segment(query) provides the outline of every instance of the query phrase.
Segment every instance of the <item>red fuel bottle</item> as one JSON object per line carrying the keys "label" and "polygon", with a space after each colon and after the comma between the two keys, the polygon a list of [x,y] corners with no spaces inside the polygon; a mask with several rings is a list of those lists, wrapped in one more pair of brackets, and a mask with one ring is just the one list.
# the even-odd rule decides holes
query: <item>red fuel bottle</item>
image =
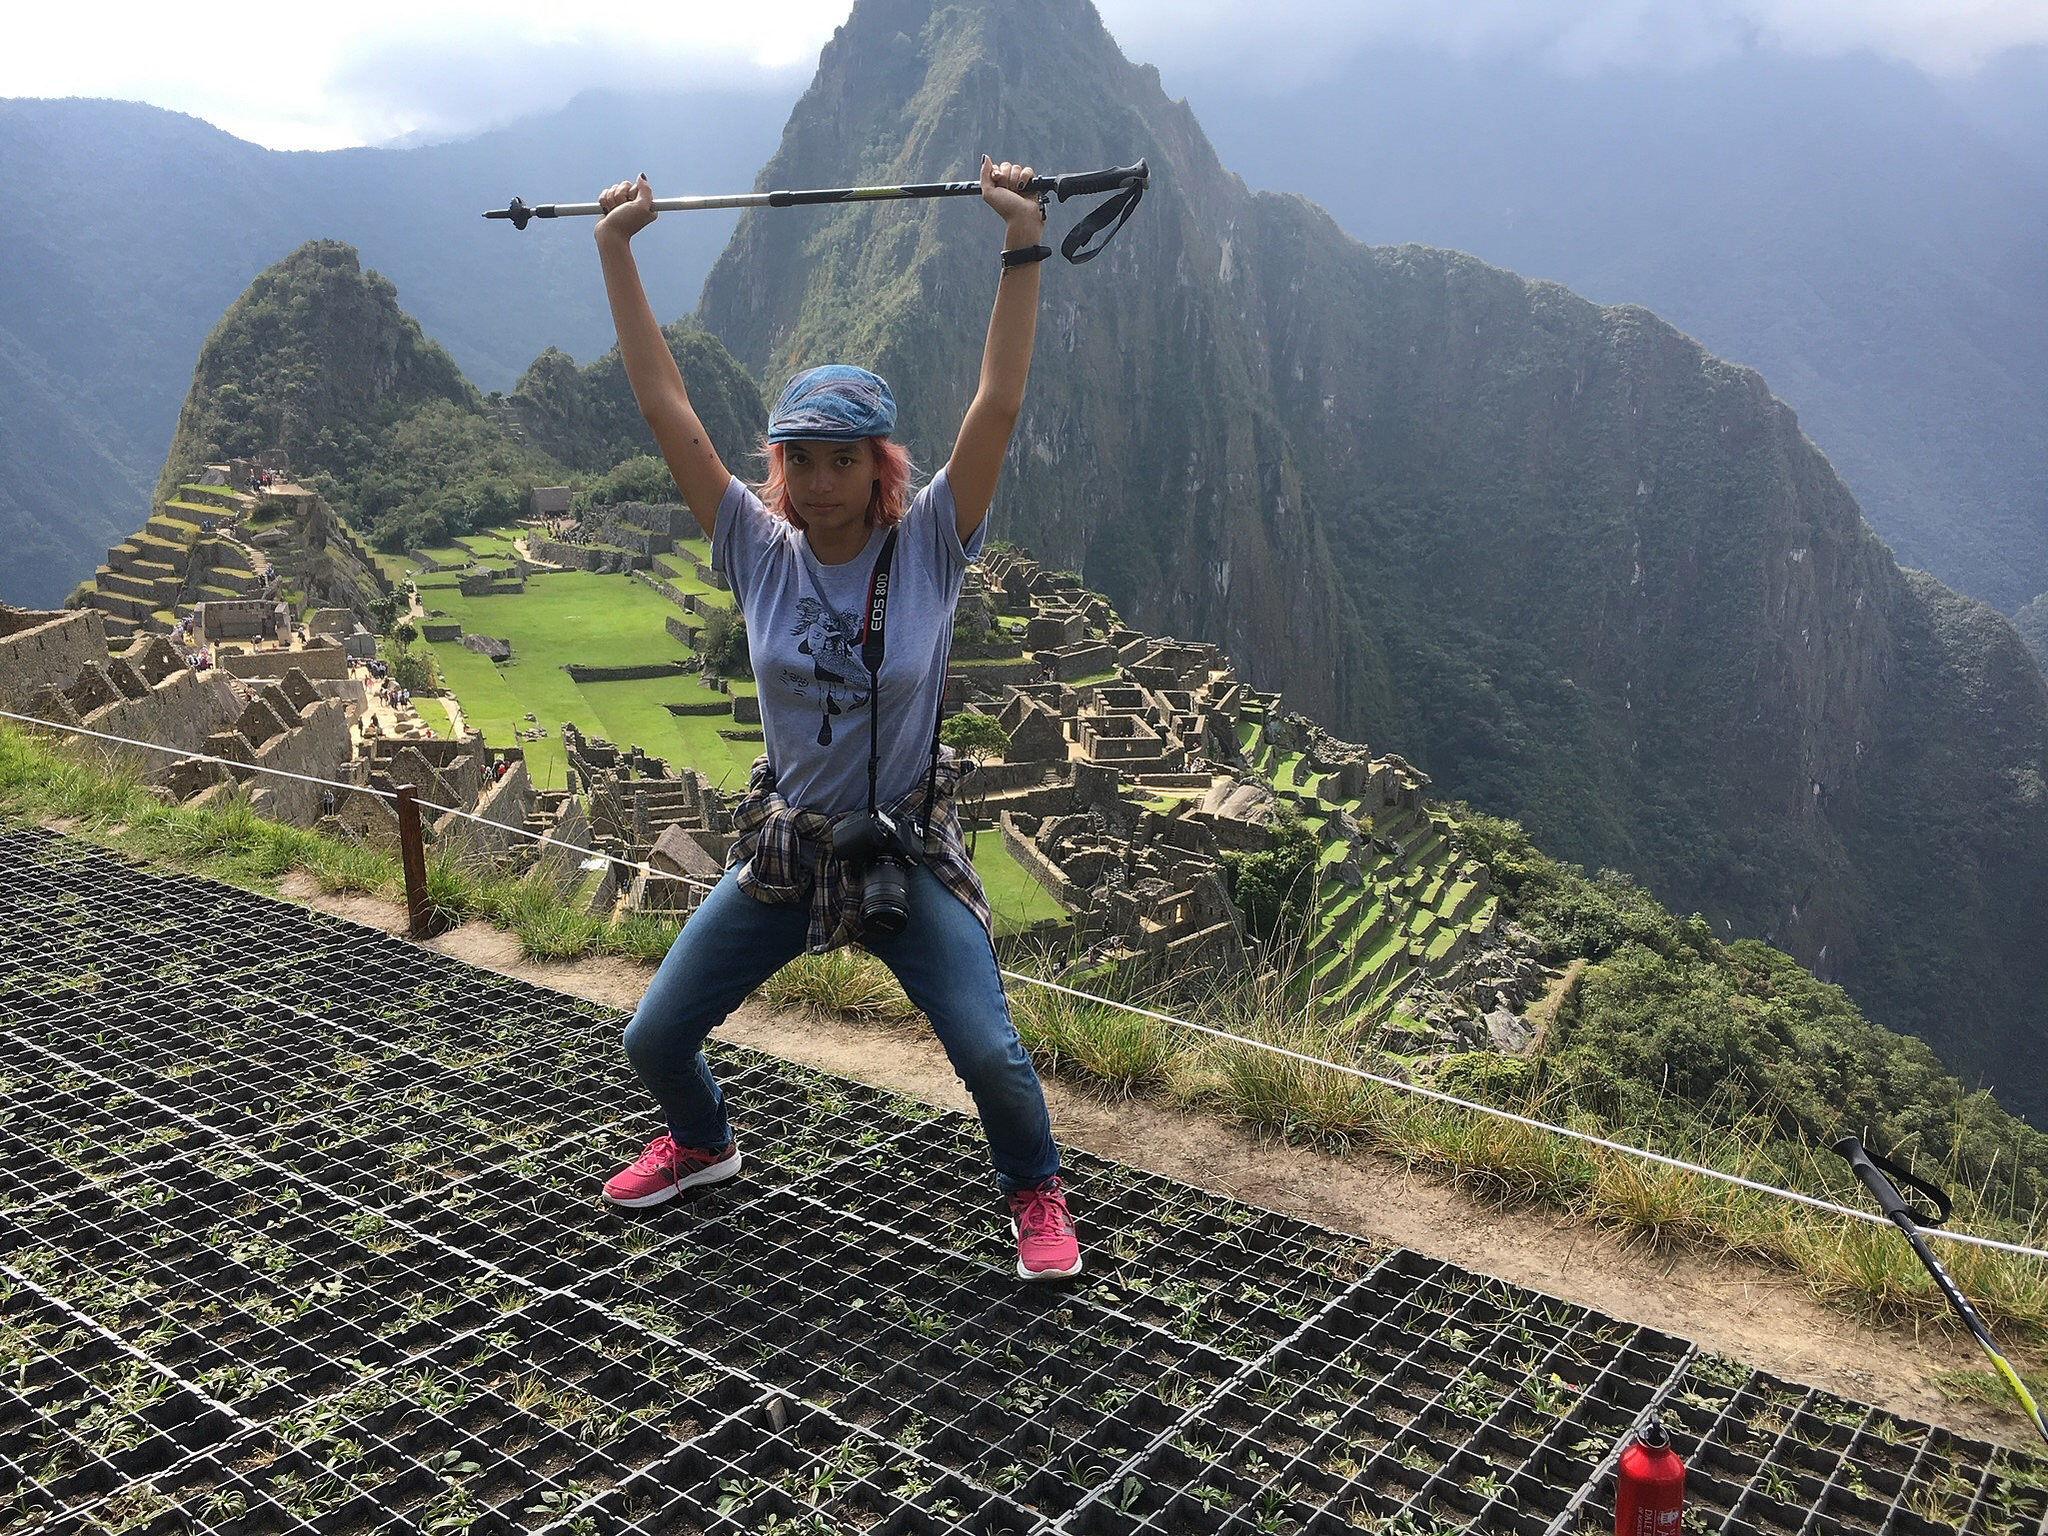
{"label": "red fuel bottle", "polygon": [[1617,1465],[1615,1536],[1680,1536],[1685,1468],[1681,1458],[1670,1446],[1659,1415],[1653,1411],[1638,1436],[1625,1447]]}

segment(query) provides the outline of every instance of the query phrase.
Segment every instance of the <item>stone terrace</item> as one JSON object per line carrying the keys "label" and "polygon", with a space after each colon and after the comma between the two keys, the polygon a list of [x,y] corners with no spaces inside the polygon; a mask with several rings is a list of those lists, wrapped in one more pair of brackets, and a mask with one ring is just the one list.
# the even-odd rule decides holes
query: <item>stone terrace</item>
{"label": "stone terrace", "polygon": [[1252,955],[1227,891],[1224,856],[1269,851],[1283,815],[1298,818],[1319,841],[1317,919],[1304,960],[1325,1008],[1378,1029],[1398,1006],[1405,1021],[1380,1041],[1391,1049],[1422,1054],[1485,1042],[1516,1050],[1530,1039],[1518,1016],[1546,980],[1529,957],[1500,935],[1486,871],[1455,845],[1447,818],[1425,807],[1426,777],[1397,757],[1375,758],[1363,747],[1339,741],[1243,683],[1218,647],[1141,634],[1120,625],[1102,599],[1014,551],[997,551],[985,561],[990,606],[1020,629],[1039,679],[1003,688],[972,690],[970,707],[992,714],[1012,738],[1003,778],[984,798],[1014,855],[1054,897],[1074,911],[1081,939],[1102,959],[1139,958],[1179,976],[1193,969],[1242,970]]}

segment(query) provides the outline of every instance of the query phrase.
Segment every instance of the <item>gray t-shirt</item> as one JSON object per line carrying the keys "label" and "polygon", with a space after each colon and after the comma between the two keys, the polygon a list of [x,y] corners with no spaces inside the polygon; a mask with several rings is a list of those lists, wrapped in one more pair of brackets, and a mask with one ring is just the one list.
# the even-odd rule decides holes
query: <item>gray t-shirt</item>
{"label": "gray t-shirt", "polygon": [[[793,806],[830,816],[865,807],[872,714],[869,679],[858,649],[871,578],[887,533],[877,528],[854,559],[836,567],[819,562],[800,529],[767,511],[751,490],[734,477],[716,512],[711,564],[726,576],[745,617],[751,663],[758,686],[765,743],[781,796]],[[985,541],[985,521],[964,547],[958,537],[953,499],[943,469],[914,499],[899,528],[887,600],[884,656],[880,676],[882,713],[877,801],[885,806],[923,783],[945,660],[964,572]]]}

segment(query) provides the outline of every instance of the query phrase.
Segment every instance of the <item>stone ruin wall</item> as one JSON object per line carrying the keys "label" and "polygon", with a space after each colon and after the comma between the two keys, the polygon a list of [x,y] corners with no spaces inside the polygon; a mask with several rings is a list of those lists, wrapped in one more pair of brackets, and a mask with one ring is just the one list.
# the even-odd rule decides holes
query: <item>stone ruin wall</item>
{"label": "stone ruin wall", "polygon": [[[428,838],[477,855],[532,864],[540,845],[512,831],[521,827],[580,843],[588,828],[570,796],[534,793],[519,748],[494,753],[478,739],[355,742],[349,724],[366,702],[360,679],[308,677],[304,663],[343,657],[338,647],[255,653],[250,670],[264,675],[243,681],[224,669],[192,670],[180,649],[162,636],[141,635],[110,652],[98,610],[32,611],[0,606],[0,709],[170,749],[109,748],[110,757],[132,765],[170,803],[212,804],[245,790],[258,815],[390,848],[398,843],[392,803],[377,793],[411,781],[427,801],[484,815],[490,827],[445,812],[427,822]],[[492,779],[489,760],[499,755],[513,762],[503,779]],[[260,771],[266,769],[330,782],[312,783]]]}
{"label": "stone ruin wall", "polygon": [[[1021,866],[1072,914],[1078,936],[1175,971],[1243,969],[1253,958],[1220,872],[1220,854],[1273,846],[1273,793],[1251,777],[1236,740],[1243,711],[1255,709],[1275,746],[1308,754],[1301,784],[1325,801],[1421,816],[1426,779],[1397,758],[1374,759],[1245,686],[1217,647],[1140,634],[1119,625],[1105,601],[1015,552],[997,551],[975,572],[969,599],[976,611],[1024,619],[1025,644],[981,645],[993,664],[954,669],[948,695],[998,719],[1012,735],[1012,751],[968,780],[969,791]],[[562,735],[589,812],[570,795],[537,796],[521,762],[494,784],[474,743],[375,743],[364,759],[348,761],[343,707],[272,686],[241,708],[222,680],[176,670],[146,682],[132,663],[122,673],[106,655],[97,613],[9,617],[0,609],[0,703],[33,680],[49,703],[50,679],[65,679],[76,700],[55,689],[78,720],[105,709],[141,737],[192,747],[218,733],[229,755],[381,788],[410,777],[428,800],[467,808],[480,803],[499,833],[445,813],[431,828],[436,840],[496,858],[536,846],[513,831],[551,829],[564,840],[608,851],[615,861],[592,896],[598,907],[627,892],[636,904],[686,911],[682,874],[705,859],[720,865],[729,839],[723,798],[700,775],[566,728]],[[310,785],[308,796],[269,793],[275,815],[381,841],[396,834],[387,802],[352,793],[330,810]],[[1519,987],[1510,967],[1488,961],[1492,999],[1505,1009]],[[1163,813],[1140,802],[1159,793],[1199,790]],[[495,572],[468,574],[463,589],[504,590]],[[1114,679],[1078,688],[1061,679],[1115,669]],[[627,865],[658,860],[671,879],[634,873]],[[1348,857],[1336,865],[1335,878],[1361,878]],[[1357,836],[1357,824],[1342,813],[1331,824]],[[1466,965],[1462,945],[1449,971]]]}
{"label": "stone ruin wall", "polygon": [[96,608],[52,612],[13,609],[0,604],[0,708],[20,713],[31,694],[45,686],[61,692],[72,687],[87,662],[104,662],[109,652],[103,617]]}

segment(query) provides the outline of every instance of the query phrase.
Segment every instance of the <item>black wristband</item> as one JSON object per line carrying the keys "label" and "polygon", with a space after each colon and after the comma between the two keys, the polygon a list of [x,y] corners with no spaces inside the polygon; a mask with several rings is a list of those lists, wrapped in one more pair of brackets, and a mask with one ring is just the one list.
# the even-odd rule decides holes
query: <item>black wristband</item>
{"label": "black wristband", "polygon": [[1026,247],[1004,250],[1001,254],[1001,263],[1004,270],[1043,261],[1052,254],[1051,247],[1041,243]]}

